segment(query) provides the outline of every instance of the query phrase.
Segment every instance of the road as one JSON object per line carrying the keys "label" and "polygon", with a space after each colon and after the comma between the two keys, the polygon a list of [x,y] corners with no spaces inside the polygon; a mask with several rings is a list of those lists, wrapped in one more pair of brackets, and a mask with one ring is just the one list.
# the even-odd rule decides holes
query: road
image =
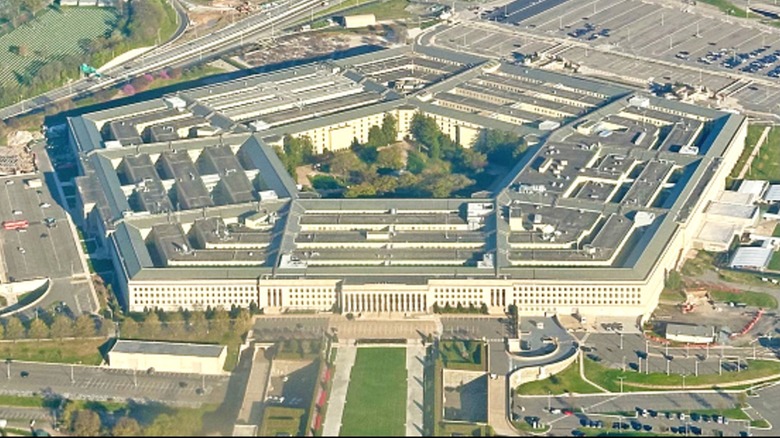
{"label": "road", "polygon": [[[86,78],[13,105],[0,109],[0,120],[29,112],[66,98],[77,98],[92,92],[109,87],[133,77],[158,69],[182,63],[188,60],[201,59],[229,51],[243,45],[244,41],[270,30],[273,35],[274,28],[281,30],[285,26],[293,23],[301,16],[323,7],[320,0],[286,0],[264,12],[255,14],[219,30],[179,45],[165,44],[133,60],[103,72],[104,78],[97,79]],[[177,12],[182,7],[177,5]]]}
{"label": "road", "polygon": [[[12,395],[55,394],[71,398],[101,400],[124,400],[128,399],[161,402],[169,404],[186,406],[199,405],[204,403],[219,404],[225,399],[229,376],[203,376],[187,374],[157,373],[150,375],[143,373],[134,374],[130,371],[88,366],[60,364],[50,364],[14,361],[0,365],[0,393]],[[196,390],[205,384],[205,392],[201,395],[197,395]]]}

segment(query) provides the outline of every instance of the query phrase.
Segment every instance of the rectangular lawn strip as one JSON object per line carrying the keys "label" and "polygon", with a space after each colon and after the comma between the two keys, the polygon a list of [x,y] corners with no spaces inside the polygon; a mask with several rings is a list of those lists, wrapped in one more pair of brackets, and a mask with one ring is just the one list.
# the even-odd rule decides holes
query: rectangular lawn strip
{"label": "rectangular lawn strip", "polygon": [[[774,252],[768,266],[769,270],[780,271],[780,252]],[[780,236],[776,236],[776,237],[780,237]]]}
{"label": "rectangular lawn strip", "polygon": [[748,128],[748,131],[745,142],[745,146],[729,177],[727,178],[732,179],[737,178],[753,149],[765,127],[764,125],[751,124]]}
{"label": "rectangular lawn strip", "polygon": [[751,164],[751,167],[747,175],[752,179],[759,179],[771,181],[776,181],[780,180],[780,127],[773,127],[770,131],[766,140]]}
{"label": "rectangular lawn strip", "polygon": [[579,373],[579,363],[575,362],[561,372],[546,379],[527,383],[520,385],[517,389],[518,394],[525,395],[547,395],[548,393],[557,394],[572,393],[585,394],[600,393],[601,391],[582,379]]}
{"label": "rectangular lawn strip", "polygon": [[303,436],[305,429],[302,424],[302,419],[305,413],[305,409],[277,406],[270,406],[265,408],[260,430],[260,436]]}
{"label": "rectangular lawn strip", "polygon": [[[668,389],[632,385],[677,386],[682,389],[682,375],[674,374],[668,376],[664,373],[657,373],[643,374],[631,371],[625,372],[619,369],[608,368],[586,357],[584,369],[588,379],[601,386],[614,392],[620,392],[619,377],[624,377],[624,391],[643,391],[664,390]],[[691,387],[697,385],[710,385],[714,387],[728,388],[728,382],[738,382],[748,380],[766,378],[780,373],[780,362],[764,360],[747,360],[748,369],[740,372],[727,372],[722,375],[712,374],[686,377],[686,386]],[[658,361],[663,359],[653,358]]]}
{"label": "rectangular lawn strip", "polygon": [[453,341],[442,341],[440,344],[440,351],[445,368],[452,369],[482,371],[486,369],[486,364],[483,359],[485,356],[485,347],[484,343],[478,341],[464,340],[457,340]]}
{"label": "rectangular lawn strip", "polygon": [[778,223],[774,229],[773,232],[772,236],[775,237],[780,237],[780,223]]}
{"label": "rectangular lawn strip", "polygon": [[760,307],[766,309],[776,309],[778,305],[777,299],[767,293],[753,292],[748,291],[743,292],[709,291],[709,294],[714,301],[727,302],[737,302],[744,303],[750,306]]}
{"label": "rectangular lawn strip", "polygon": [[17,407],[36,408],[40,408],[45,407],[45,401],[42,397],[30,396],[20,396],[4,395],[0,395],[0,406],[12,406]]}
{"label": "rectangular lawn strip", "polygon": [[354,365],[351,371],[350,380],[341,426],[340,435],[345,436],[405,436],[407,386],[406,353],[405,348],[359,348]]}
{"label": "rectangular lawn strip", "polygon": [[50,340],[41,341],[33,340],[0,343],[0,357],[5,359],[9,358],[13,360],[39,362],[66,363],[81,363],[85,365],[100,365],[103,360],[99,350],[100,346],[106,343],[106,339],[98,338],[99,339],[89,338],[88,339]]}

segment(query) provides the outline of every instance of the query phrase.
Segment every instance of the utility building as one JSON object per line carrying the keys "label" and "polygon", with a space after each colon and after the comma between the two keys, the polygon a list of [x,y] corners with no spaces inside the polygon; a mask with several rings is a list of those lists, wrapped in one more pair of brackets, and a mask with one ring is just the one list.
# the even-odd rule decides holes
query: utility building
{"label": "utility building", "polygon": [[222,374],[227,354],[227,347],[222,345],[198,344],[125,340],[118,340],[109,353],[108,367],[118,369],[128,369],[146,372],[150,371],[201,374]]}

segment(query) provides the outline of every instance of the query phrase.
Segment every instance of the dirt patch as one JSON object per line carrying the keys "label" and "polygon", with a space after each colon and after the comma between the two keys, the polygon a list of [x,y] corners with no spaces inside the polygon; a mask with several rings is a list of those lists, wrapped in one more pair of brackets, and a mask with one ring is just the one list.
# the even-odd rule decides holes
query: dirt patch
{"label": "dirt patch", "polygon": [[312,188],[312,185],[309,177],[317,175],[321,173],[313,169],[312,165],[305,165],[303,166],[298,166],[296,169],[296,175],[298,184],[300,184],[304,187]]}
{"label": "dirt patch", "polygon": [[384,38],[374,35],[339,34],[331,33],[307,33],[277,39],[266,44],[258,44],[248,49],[240,58],[244,62],[252,66],[259,66],[287,61],[310,58],[345,50],[364,45],[370,45],[387,46],[387,42]]}

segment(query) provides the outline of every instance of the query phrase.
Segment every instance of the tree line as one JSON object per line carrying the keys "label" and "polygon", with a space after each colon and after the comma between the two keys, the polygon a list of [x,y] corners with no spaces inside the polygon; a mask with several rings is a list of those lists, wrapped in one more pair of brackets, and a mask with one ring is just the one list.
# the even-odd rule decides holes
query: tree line
{"label": "tree line", "polygon": [[33,339],[60,339],[73,337],[84,338],[107,334],[108,325],[88,315],[82,315],[74,319],[61,313],[54,316],[44,313],[36,318],[23,322],[17,315],[5,319],[4,323],[0,323],[0,339],[10,340]]}
{"label": "tree line", "polygon": [[131,314],[118,323],[119,337],[123,339],[137,339],[167,341],[204,342],[220,343],[239,336],[248,331],[251,325],[252,313],[249,309],[234,306],[230,311],[221,308],[198,311],[181,310],[174,312],[165,312],[157,310]]}

